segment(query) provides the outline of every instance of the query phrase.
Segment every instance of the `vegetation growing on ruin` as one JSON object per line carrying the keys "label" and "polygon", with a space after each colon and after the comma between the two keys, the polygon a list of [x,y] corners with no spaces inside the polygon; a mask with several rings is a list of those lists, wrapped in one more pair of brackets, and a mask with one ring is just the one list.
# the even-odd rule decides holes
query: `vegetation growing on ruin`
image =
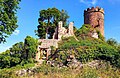
{"label": "vegetation growing on ruin", "polygon": [[91,39],[89,38],[84,40],[76,41],[75,41],[74,37],[69,37],[71,38],[64,38],[60,44],[59,45],[60,52],[61,50],[64,54],[65,52],[65,55],[61,54],[59,55],[65,58],[61,58],[63,59],[68,57],[68,55],[74,55],[76,59],[77,59],[81,62],[87,62],[93,60],[103,60],[108,61],[113,65],[119,67],[120,67],[120,58],[119,60],[120,55],[120,51],[118,49],[120,48],[114,48],[116,47],[112,46],[105,42],[104,41],[92,38]]}
{"label": "vegetation growing on ruin", "polygon": [[75,35],[79,40],[82,39],[91,38],[92,34],[96,32],[98,34],[98,38],[104,41],[105,40],[103,36],[101,35],[100,31],[92,27],[91,25],[87,24],[83,24],[82,27],[77,30],[76,29]]}

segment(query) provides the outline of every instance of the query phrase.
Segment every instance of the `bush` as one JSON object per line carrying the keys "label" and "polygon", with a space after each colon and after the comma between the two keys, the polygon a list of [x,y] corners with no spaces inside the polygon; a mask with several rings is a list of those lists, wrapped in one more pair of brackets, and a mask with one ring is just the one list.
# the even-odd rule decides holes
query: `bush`
{"label": "bush", "polygon": [[57,49],[62,51],[62,53],[58,53],[60,54],[57,56],[61,57],[61,56],[63,57],[59,59],[62,60],[63,60],[64,63],[68,55],[69,56],[70,54],[74,54],[76,58],[77,59],[82,62],[85,62],[90,61],[96,59],[104,60],[108,61],[113,65],[119,67],[120,65],[119,61],[120,53],[120,52],[118,52],[119,50],[113,46],[112,46],[108,44],[104,41],[97,39],[91,38],[87,38],[84,40],[77,41],[73,38],[75,37],[71,37],[67,38],[64,38],[62,42],[60,43],[59,44],[59,49]]}
{"label": "bush", "polygon": [[23,69],[27,69],[35,66],[34,65],[33,63],[29,64],[24,64],[24,66],[19,65],[9,68],[0,69],[0,78],[18,78],[18,76],[16,76],[15,72],[18,70]]}
{"label": "bush", "polygon": [[25,42],[24,43],[22,42],[17,43],[12,46],[9,50],[7,50],[4,52],[0,54],[0,67],[1,69],[6,68],[15,67],[13,66],[19,65],[19,64],[23,66],[25,64],[32,63],[36,62],[34,60],[37,50],[38,43],[36,42],[38,42],[36,38],[35,40],[33,37],[28,36],[25,38]]}
{"label": "bush", "polygon": [[99,78],[95,69],[90,69],[92,68],[84,67],[86,68],[82,69],[83,71],[79,73],[78,74],[75,78]]}

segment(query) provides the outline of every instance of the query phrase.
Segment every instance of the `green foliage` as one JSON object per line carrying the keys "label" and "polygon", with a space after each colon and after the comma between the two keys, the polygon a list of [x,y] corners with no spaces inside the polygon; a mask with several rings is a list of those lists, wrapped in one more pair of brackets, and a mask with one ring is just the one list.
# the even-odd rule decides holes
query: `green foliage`
{"label": "green foliage", "polygon": [[10,48],[10,54],[12,57],[16,57],[21,58],[22,54],[24,50],[24,43],[22,42],[20,42],[15,44],[11,47],[13,48]]}
{"label": "green foliage", "polygon": [[67,11],[66,11],[62,9],[62,11],[60,13],[60,21],[64,22],[63,23],[63,26],[66,27],[67,27],[67,20],[69,17]]}
{"label": "green foliage", "polygon": [[24,64],[23,66],[19,65],[18,65],[14,67],[8,68],[0,69],[0,78],[21,78],[17,76],[15,72],[18,70],[32,68],[30,67],[34,67],[34,64],[32,63],[28,63],[30,64]]}
{"label": "green foliage", "polygon": [[52,67],[48,65],[42,64],[42,65],[34,69],[35,72],[40,73],[41,72],[45,74],[46,75],[49,73],[54,73],[57,72],[55,73],[60,72],[64,72],[69,70],[70,69],[66,68],[62,67],[64,68]]}
{"label": "green foliage", "polygon": [[74,33],[78,31],[77,30],[76,26],[73,26],[73,29]]}
{"label": "green foliage", "polygon": [[70,17],[68,16],[66,11],[63,10],[61,11],[56,8],[49,8],[46,10],[42,10],[39,12],[40,16],[38,20],[39,24],[37,27],[39,29],[35,30],[36,35],[40,38],[43,39],[45,39],[47,36],[50,40],[52,38],[54,31],[55,33],[55,29],[58,25],[58,22],[61,21],[63,21],[63,24],[66,26],[67,19]]}
{"label": "green foliage", "polygon": [[111,63],[116,60],[113,58],[117,57],[115,55],[117,52],[117,50],[110,46],[105,44],[96,44],[96,46],[90,46],[82,47],[77,49],[78,53],[77,55],[79,56],[77,56],[79,60],[83,61],[87,61],[95,59],[100,59],[108,61],[110,61]]}
{"label": "green foliage", "polygon": [[85,25],[81,25],[83,26],[75,32],[76,37],[84,39],[87,37],[90,37],[90,33],[94,30],[89,24],[83,24]]}
{"label": "green foliage", "polygon": [[12,68],[6,69],[1,69],[0,72],[0,78],[25,78],[34,77],[32,78],[36,77],[39,78],[37,77],[50,78],[100,78],[98,77],[107,78],[119,78],[120,76],[120,72],[119,72],[120,70],[118,69],[113,68],[110,64],[109,66],[109,62],[108,64],[103,62],[103,65],[98,69],[91,68],[86,66],[82,68],[78,69],[72,69],[65,67],[60,68],[54,67],[52,67],[48,65],[41,65],[38,67],[34,68],[34,70],[32,70],[36,73],[32,75],[27,74],[26,76],[16,76],[15,73],[16,70],[25,69],[35,66],[32,64],[28,64],[24,66],[17,66]]}
{"label": "green foliage", "polygon": [[11,32],[15,32],[13,31],[18,27],[17,22],[17,17],[15,15],[17,11],[18,7],[18,5],[21,0],[0,0],[0,43],[3,42],[5,42],[7,37],[13,33]]}
{"label": "green foliage", "polygon": [[24,48],[25,46],[25,56],[26,54],[25,58],[28,59],[35,58],[35,57],[37,50],[38,43],[37,39],[35,39],[29,36],[28,35],[25,39],[24,45],[25,43]]}
{"label": "green foliage", "polygon": [[106,41],[109,45],[114,46],[118,45],[117,44],[117,41],[115,39],[111,38]]}
{"label": "green foliage", "polygon": [[9,49],[11,50],[6,50],[6,52],[4,52],[1,54],[0,55],[0,68],[5,68],[14,66],[20,63],[22,59],[22,55],[24,47],[23,42],[20,42],[15,44]]}
{"label": "green foliage", "polygon": [[105,41],[105,39],[103,35],[101,34],[99,30],[96,30],[98,35],[98,38],[104,41]]}
{"label": "green foliage", "polygon": [[57,50],[61,49],[59,50],[63,51],[64,54],[59,54],[59,56],[62,56],[61,60],[65,61],[67,55],[68,57],[70,54],[74,54],[76,58],[77,59],[82,62],[87,62],[95,59],[99,59],[108,61],[113,65],[117,67],[119,67],[120,65],[120,61],[119,56],[120,58],[120,53],[118,49],[113,46],[112,46],[108,44],[104,41],[97,39],[91,38],[87,38],[84,40],[81,39],[80,41],[77,41],[73,38],[75,37],[68,37],[70,38],[66,38],[62,40],[59,44],[59,49]]}
{"label": "green foliage", "polygon": [[99,78],[99,77],[95,69],[92,69],[88,67],[87,67],[83,69],[82,74],[81,72],[74,78]]}
{"label": "green foliage", "polygon": [[61,61],[65,66],[66,64],[66,60],[70,54],[65,51],[59,51],[58,56],[56,60],[56,61],[60,63]]}
{"label": "green foliage", "polygon": [[[65,37],[61,39],[63,40],[59,42],[59,48],[66,49],[68,47],[69,49],[70,45],[71,44],[74,43],[72,44],[77,43],[79,42],[77,41],[76,40],[73,36],[71,37],[65,38]],[[64,43],[65,43],[65,44],[64,45]],[[69,44],[69,43],[70,43],[70,44]]]}
{"label": "green foliage", "polygon": [[88,38],[91,38],[93,33],[96,32],[98,34],[98,38],[104,41],[104,37],[101,35],[100,31],[94,28],[90,25],[88,24],[83,24],[85,25],[81,25],[83,26],[75,32],[76,37],[80,40]]}
{"label": "green foliage", "polygon": [[22,42],[17,43],[12,46],[9,50],[7,50],[4,52],[0,54],[0,67],[1,69],[6,68],[12,67],[18,65],[19,64],[23,66],[24,66],[24,64],[32,63],[36,62],[34,60],[37,50],[37,48],[38,44],[37,39],[35,39],[29,36],[28,35],[25,39],[25,42],[24,43]]}

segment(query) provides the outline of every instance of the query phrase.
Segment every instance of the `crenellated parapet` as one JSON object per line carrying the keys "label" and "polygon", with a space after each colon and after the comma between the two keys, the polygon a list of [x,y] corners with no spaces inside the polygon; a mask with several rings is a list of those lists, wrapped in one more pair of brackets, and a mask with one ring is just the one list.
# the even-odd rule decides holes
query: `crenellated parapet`
{"label": "crenellated parapet", "polygon": [[100,12],[104,14],[104,9],[100,7],[94,7],[90,8],[86,8],[88,9],[84,10],[84,14],[94,12]]}

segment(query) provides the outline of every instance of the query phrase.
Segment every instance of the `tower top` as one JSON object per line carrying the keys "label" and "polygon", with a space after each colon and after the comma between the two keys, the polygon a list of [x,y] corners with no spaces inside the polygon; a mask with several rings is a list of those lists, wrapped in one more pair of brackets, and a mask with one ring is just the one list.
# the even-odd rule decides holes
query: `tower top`
{"label": "tower top", "polygon": [[91,7],[93,8],[88,8],[85,10],[84,11],[84,24],[89,24],[94,28],[95,28],[100,31],[103,36],[104,36],[104,9],[99,7]]}
{"label": "tower top", "polygon": [[86,8],[88,9],[84,10],[84,14],[92,12],[100,12],[104,14],[104,9],[100,7],[96,6],[98,7]]}

